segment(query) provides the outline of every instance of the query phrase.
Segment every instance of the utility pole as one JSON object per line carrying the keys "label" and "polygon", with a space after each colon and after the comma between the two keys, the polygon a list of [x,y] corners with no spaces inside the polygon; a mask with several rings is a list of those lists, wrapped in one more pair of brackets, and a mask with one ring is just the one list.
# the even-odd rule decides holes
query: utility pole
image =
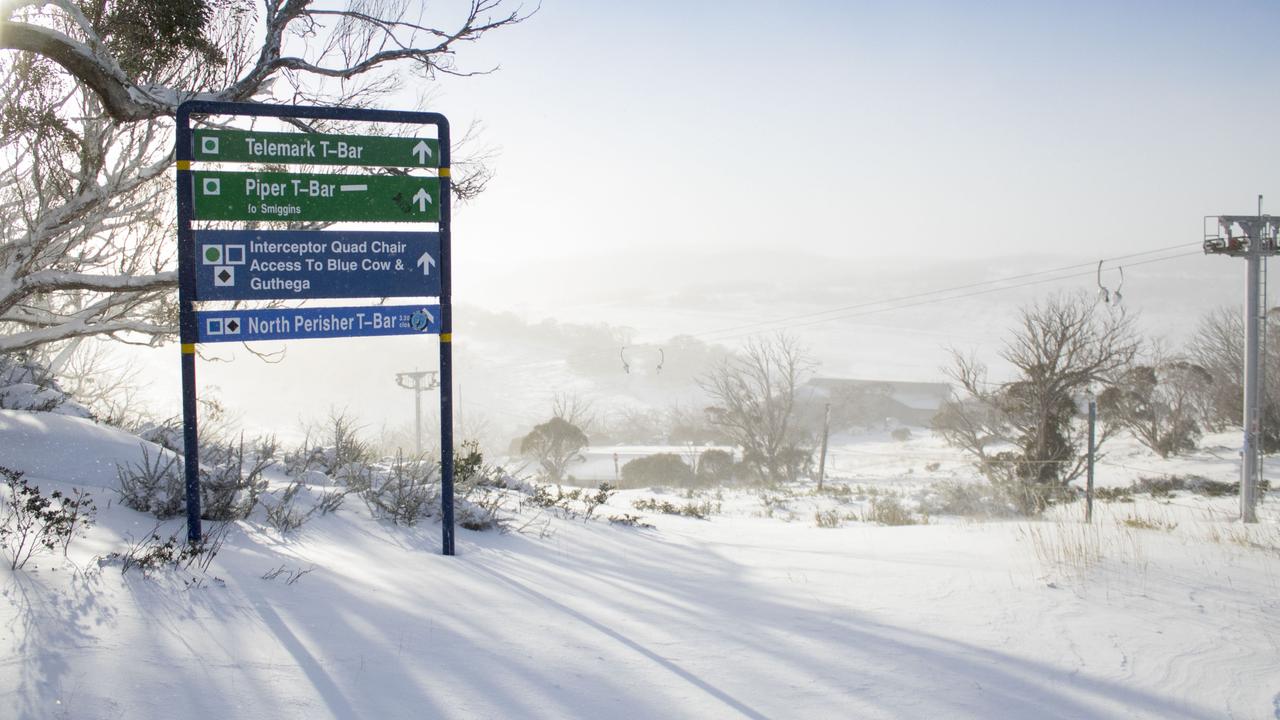
{"label": "utility pole", "polygon": [[817,489],[818,491],[822,490],[825,473],[825,466],[828,446],[828,442],[830,421],[830,412],[831,406],[829,402],[825,404],[824,426],[819,465]]}
{"label": "utility pole", "polygon": [[422,454],[422,423],[421,396],[422,392],[440,387],[436,371],[416,371],[396,374],[396,381],[399,386],[408,389],[414,390],[415,396],[415,454],[420,459]]}
{"label": "utility pole", "polygon": [[1092,523],[1094,494],[1095,490],[1095,468],[1097,404],[1095,396],[1090,392],[1088,399],[1088,448],[1087,471],[1086,500],[1086,523]]}
{"label": "utility pole", "polygon": [[1241,518],[1244,523],[1256,523],[1256,499],[1261,470],[1262,435],[1261,431],[1262,387],[1262,330],[1266,311],[1265,258],[1277,254],[1277,232],[1280,228],[1280,218],[1262,214],[1262,196],[1258,197],[1258,214],[1249,216],[1217,216],[1212,234],[1206,217],[1204,248],[1205,254],[1219,254],[1246,258],[1246,298],[1244,314],[1245,333],[1243,411],[1243,436],[1240,492]]}

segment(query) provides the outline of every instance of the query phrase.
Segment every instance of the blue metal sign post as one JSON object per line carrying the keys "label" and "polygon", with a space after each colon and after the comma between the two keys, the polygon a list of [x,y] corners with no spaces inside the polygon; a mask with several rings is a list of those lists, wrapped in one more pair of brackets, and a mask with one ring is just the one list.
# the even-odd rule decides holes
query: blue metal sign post
{"label": "blue metal sign post", "polygon": [[[442,508],[442,554],[454,555],[450,234],[451,228],[449,123],[443,115],[432,113],[190,101],[178,107],[176,135],[180,324],[186,495],[189,542],[199,543],[201,534],[195,347],[199,343],[418,334],[439,335]],[[192,130],[192,115],[321,119],[435,127],[435,139]],[[436,224],[433,231],[195,229],[194,221],[350,221]],[[195,302],[389,297],[438,298],[436,303],[334,307],[196,310]],[[278,169],[296,155],[298,164],[315,161],[301,150],[334,148],[321,164],[355,167],[406,167],[434,169],[435,175],[286,173]],[[270,171],[239,172],[222,169],[192,171],[198,151],[200,163],[273,163]]]}

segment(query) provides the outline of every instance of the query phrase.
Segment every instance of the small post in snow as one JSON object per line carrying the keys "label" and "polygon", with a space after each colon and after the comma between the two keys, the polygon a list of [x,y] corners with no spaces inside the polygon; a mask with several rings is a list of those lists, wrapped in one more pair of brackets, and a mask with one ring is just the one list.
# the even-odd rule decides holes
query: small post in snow
{"label": "small post in snow", "polygon": [[1086,499],[1086,523],[1092,523],[1095,473],[1094,475],[1096,444],[1095,440],[1096,420],[1096,399],[1091,393],[1088,400],[1088,447],[1087,470]]}
{"label": "small post in snow", "polygon": [[819,465],[817,489],[818,491],[822,490],[825,473],[825,467],[828,444],[830,417],[830,403],[826,403],[825,407],[824,422],[824,426]]}

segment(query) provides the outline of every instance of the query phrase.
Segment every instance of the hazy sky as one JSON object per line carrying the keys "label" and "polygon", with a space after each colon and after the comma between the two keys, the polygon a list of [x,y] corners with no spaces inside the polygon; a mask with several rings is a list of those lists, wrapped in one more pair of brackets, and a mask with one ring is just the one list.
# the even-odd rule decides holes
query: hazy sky
{"label": "hazy sky", "polygon": [[1251,211],[1260,192],[1280,200],[1276,30],[1280,25],[1280,3],[1099,3],[575,2],[548,0],[524,26],[488,36],[458,59],[469,68],[503,65],[494,76],[446,82],[436,104],[461,125],[474,116],[486,122],[488,140],[502,149],[491,191],[457,216],[459,264],[489,260],[497,250],[508,261],[649,249],[801,251],[847,257],[970,256],[1032,251],[1112,254],[1198,240],[1202,214]]}
{"label": "hazy sky", "polygon": [[[430,107],[448,114],[459,131],[475,118],[485,123],[484,141],[500,150],[493,184],[478,200],[454,212],[455,302],[541,318],[634,326],[639,340],[660,341],[680,331],[737,344],[738,336],[706,334],[721,328],[1170,246],[1194,254],[1205,214],[1253,212],[1259,192],[1280,212],[1280,100],[1275,32],[1280,26],[1280,3],[578,2],[547,0],[527,23],[486,36],[457,56],[463,70],[502,65],[494,75],[440,81]],[[953,304],[802,327],[802,339],[818,351],[829,375],[938,380],[947,345],[997,347],[1008,319],[1000,313],[1054,288],[1096,288],[1089,276],[973,304]],[[290,366],[209,365],[200,376],[251,404],[284,378],[342,365],[361,368],[344,388],[353,401],[402,410],[408,398],[387,379],[408,361],[375,340],[292,343]],[[1244,265],[1235,260],[1194,256],[1156,266],[1129,266],[1126,301],[1161,333],[1190,327],[1206,305],[1240,302]],[[278,414],[305,416],[343,399],[302,389]],[[550,394],[553,380],[534,375],[525,381]],[[493,408],[513,389],[496,387]]]}

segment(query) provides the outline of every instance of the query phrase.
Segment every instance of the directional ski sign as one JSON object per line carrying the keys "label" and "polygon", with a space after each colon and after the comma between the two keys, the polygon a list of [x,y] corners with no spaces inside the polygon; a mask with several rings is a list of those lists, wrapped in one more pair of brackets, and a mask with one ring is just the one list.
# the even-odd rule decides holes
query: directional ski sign
{"label": "directional ski sign", "polygon": [[194,195],[194,219],[203,220],[438,222],[440,217],[440,177],[428,177],[264,172],[233,172],[193,171]]}
{"label": "directional ski sign", "polygon": [[193,153],[196,161],[223,162],[284,163],[329,165],[436,168],[440,166],[439,140],[429,138],[287,133],[232,130],[195,130]]}
{"label": "directional ski sign", "polygon": [[425,334],[440,334],[440,311],[438,303],[400,306],[369,306],[281,309],[247,309],[195,312],[197,323],[197,342],[203,343],[373,336]]}
{"label": "directional ski sign", "polygon": [[[175,135],[179,324],[187,534],[192,544],[202,541],[197,346],[207,343],[404,335],[437,335],[439,358],[441,553],[454,555],[454,471],[451,265],[450,126],[446,116],[429,112],[187,100],[175,109]],[[286,129],[305,121],[332,121],[396,135],[367,136],[246,130],[245,125]],[[418,304],[308,307],[309,301],[330,298],[388,298]],[[387,232],[301,229],[332,222],[403,223]],[[243,307],[276,300],[296,300],[290,308]],[[323,392],[340,392],[344,385],[339,376],[323,384]],[[206,301],[239,304],[232,309],[202,309]],[[415,359],[423,343],[408,343],[402,350]]]}
{"label": "directional ski sign", "polygon": [[209,230],[195,230],[197,301],[399,297],[437,297],[440,293],[440,274],[436,267],[440,253],[439,234],[432,232]]}

